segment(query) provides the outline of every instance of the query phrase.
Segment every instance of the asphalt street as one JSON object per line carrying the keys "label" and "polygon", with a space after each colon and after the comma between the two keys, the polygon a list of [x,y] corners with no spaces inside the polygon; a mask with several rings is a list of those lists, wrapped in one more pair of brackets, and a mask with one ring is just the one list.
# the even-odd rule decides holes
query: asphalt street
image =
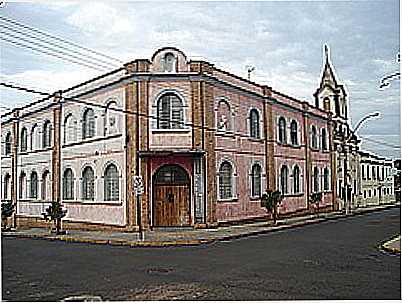
{"label": "asphalt street", "polygon": [[380,243],[400,233],[400,207],[276,232],[259,236],[195,247],[153,248],[136,248],[27,239],[2,237],[2,299],[9,301],[57,301],[70,296],[83,295],[99,296],[104,300],[253,300],[374,299],[401,299],[401,256],[385,253],[377,248]]}

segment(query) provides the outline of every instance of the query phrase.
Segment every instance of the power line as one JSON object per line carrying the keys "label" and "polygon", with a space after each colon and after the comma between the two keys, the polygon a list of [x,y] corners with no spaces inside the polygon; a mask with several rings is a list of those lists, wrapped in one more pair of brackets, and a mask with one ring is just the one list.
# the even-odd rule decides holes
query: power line
{"label": "power line", "polygon": [[362,138],[370,142],[375,143],[389,147],[396,149],[402,149],[400,148],[402,147],[395,145],[385,142],[377,140],[362,136]]}
{"label": "power line", "polygon": [[[63,46],[30,34],[16,29],[11,28],[5,25],[2,25],[2,28],[7,30],[8,31],[16,33],[20,35],[24,35],[31,38],[56,47],[65,50],[74,54],[78,54],[80,56],[85,56],[85,58],[81,58],[76,56],[71,55],[62,51],[59,51],[59,52],[81,60],[88,63],[103,66],[107,69],[112,68],[116,68],[116,65],[93,57],[89,55],[78,52],[69,48]],[[25,39],[18,37],[12,35],[12,34],[3,32],[0,33],[6,34],[12,37],[17,39],[21,39],[26,41],[29,43],[35,44],[35,43]],[[96,60],[94,61],[89,61],[91,60]]]}
{"label": "power line", "polygon": [[16,42],[12,40],[2,37],[0,37],[0,40],[2,40],[15,45],[19,47],[25,48],[49,55],[50,56],[56,57],[63,60],[69,61],[69,62],[84,66],[89,67],[87,68],[95,69],[99,71],[103,72],[104,70],[88,65],[84,63],[78,62],[74,60],[66,58],[63,57],[56,54],[53,54],[46,51],[42,50],[26,45],[22,43]]}
{"label": "power line", "polygon": [[97,51],[87,48],[70,41],[58,37],[54,35],[49,34],[43,31],[33,27],[24,24],[8,17],[0,16],[0,19],[4,22],[10,23],[12,24],[34,32],[52,39],[71,45],[75,47],[97,55],[115,61],[115,62],[124,63],[124,61],[118,59],[101,53]]}

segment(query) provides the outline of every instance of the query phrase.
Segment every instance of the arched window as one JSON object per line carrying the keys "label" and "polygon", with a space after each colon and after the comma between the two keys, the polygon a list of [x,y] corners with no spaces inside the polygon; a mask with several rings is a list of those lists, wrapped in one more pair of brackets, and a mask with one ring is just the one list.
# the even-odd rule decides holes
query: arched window
{"label": "arched window", "polygon": [[321,146],[323,151],[324,149],[324,151],[328,150],[327,141],[327,132],[325,128],[322,128],[321,133]]}
{"label": "arched window", "polygon": [[298,145],[298,126],[296,121],[294,120],[292,120],[290,126],[290,132],[291,144],[294,145]]}
{"label": "arched window", "polygon": [[250,136],[253,138],[260,138],[260,129],[259,118],[259,114],[257,110],[256,109],[252,109],[250,112],[249,122],[250,124]]}
{"label": "arched window", "polygon": [[21,138],[20,142],[21,140],[20,151],[22,152],[26,152],[27,150],[27,144],[28,146],[27,141],[28,137],[27,130],[24,126],[21,131]]}
{"label": "arched window", "polygon": [[312,124],[311,131],[311,147],[315,149],[317,149],[318,148],[317,143],[317,130],[315,126],[313,125]]}
{"label": "arched window", "polygon": [[10,174],[7,173],[4,178],[3,192],[3,196],[4,200],[6,200],[10,199],[10,184],[11,186],[10,179],[11,179]]}
{"label": "arched window", "polygon": [[119,132],[120,130],[119,123],[119,117],[117,112],[118,111],[112,110],[117,108],[117,103],[116,101],[112,101],[107,104],[107,106],[105,111],[104,122],[104,129],[105,135],[111,135]]}
{"label": "arched window", "polygon": [[31,132],[31,150],[36,150],[40,148],[40,139],[39,128],[36,124],[32,127]]}
{"label": "arched window", "polygon": [[219,195],[220,199],[229,199],[233,197],[232,175],[233,171],[232,165],[228,162],[228,161],[224,161],[221,165],[219,171]]}
{"label": "arched window", "polygon": [[252,197],[260,197],[261,195],[261,167],[259,164],[255,164],[252,166],[251,177],[251,193]]}
{"label": "arched window", "polygon": [[162,129],[179,129],[184,128],[183,121],[184,123],[184,118],[183,105],[180,99],[174,94],[169,93],[164,95],[158,100],[157,105],[157,128]]}
{"label": "arched window", "polygon": [[288,193],[288,169],[286,165],[284,165],[281,167],[280,176],[280,190],[283,196],[284,195]]}
{"label": "arched window", "polygon": [[334,96],[335,110],[335,116],[340,116],[340,103],[339,96],[337,95]]}
{"label": "arched window", "polygon": [[9,132],[6,134],[5,141],[5,155],[10,155],[11,153],[11,147],[12,143],[11,136],[11,132]]}
{"label": "arched window", "polygon": [[300,170],[298,165],[295,165],[293,169],[293,193],[299,193],[300,191]]}
{"label": "arched window", "polygon": [[163,64],[163,70],[166,72],[174,72],[176,69],[176,59],[172,53],[166,53],[164,57]]}
{"label": "arched window", "polygon": [[64,143],[68,143],[75,142],[77,139],[77,122],[73,115],[72,114],[68,114],[65,119],[64,122]]}
{"label": "arched window", "polygon": [[328,168],[325,168],[324,171],[324,186],[323,186],[325,191],[328,191],[329,189],[329,185],[330,181],[329,183],[330,179],[329,172]]}
{"label": "arched window", "polygon": [[71,168],[68,168],[64,171],[63,176],[63,199],[66,200],[73,200],[74,198],[74,177],[73,172]]}
{"label": "arched window", "polygon": [[228,131],[232,131],[233,125],[233,120],[232,122],[233,117],[232,110],[230,106],[229,101],[223,98],[218,101],[218,103],[216,109],[216,120],[218,132],[219,131],[223,132]]}
{"label": "arched window", "polygon": [[25,189],[26,187],[26,176],[25,172],[22,171],[19,178],[19,199],[23,199],[25,197],[26,193]]}
{"label": "arched window", "polygon": [[30,179],[30,198],[35,199],[39,198],[38,197],[38,177],[36,172],[34,170],[31,174]]}
{"label": "arched window", "polygon": [[118,201],[119,199],[119,174],[117,168],[114,164],[109,164],[106,169],[105,171],[104,180],[104,189],[105,201]]}
{"label": "arched window", "polygon": [[94,173],[92,168],[88,166],[83,170],[82,177],[82,199],[85,200],[94,200]]}
{"label": "arched window", "polygon": [[49,171],[45,170],[42,176],[42,180],[41,189],[42,200],[47,200],[48,198],[49,192],[50,194],[49,187]]}
{"label": "arched window", "polygon": [[43,129],[43,148],[50,147],[51,145],[52,128],[51,125],[50,121],[46,121],[44,124]]}
{"label": "arched window", "polygon": [[284,117],[280,117],[278,123],[278,138],[280,143],[284,143],[284,145],[287,141],[286,134],[286,121]]}
{"label": "arched window", "polygon": [[314,167],[313,174],[313,192],[319,192],[319,171],[318,167]]}
{"label": "arched window", "polygon": [[83,123],[82,127],[83,131],[83,139],[95,137],[95,115],[93,110],[91,109],[86,109],[83,116]]}

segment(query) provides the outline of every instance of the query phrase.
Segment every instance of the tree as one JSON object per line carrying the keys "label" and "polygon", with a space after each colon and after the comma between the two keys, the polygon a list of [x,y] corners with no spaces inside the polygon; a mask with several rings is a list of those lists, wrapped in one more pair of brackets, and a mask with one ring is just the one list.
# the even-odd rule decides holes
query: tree
{"label": "tree", "polygon": [[322,200],[322,192],[315,192],[317,193],[312,193],[310,197],[310,203],[314,205],[315,212],[318,212],[319,208],[319,202],[323,201]]}
{"label": "tree", "polygon": [[43,213],[44,219],[47,221],[53,221],[55,225],[55,230],[56,234],[62,234],[66,233],[61,230],[61,219],[66,216],[67,210],[62,208],[62,206],[60,202],[56,201],[52,201],[50,206],[46,209],[46,213]]}
{"label": "tree", "polygon": [[13,201],[9,201],[1,204],[1,209],[2,215],[1,213],[2,219],[2,230],[6,230],[4,231],[11,229],[11,225],[10,227],[7,227],[8,218],[11,217],[15,210],[15,204],[11,202]]}
{"label": "tree", "polygon": [[261,198],[261,206],[267,209],[267,211],[273,213],[273,221],[274,225],[276,225],[277,215],[277,207],[281,202],[283,198],[283,195],[277,189],[276,191],[268,190],[267,193],[264,193]]}

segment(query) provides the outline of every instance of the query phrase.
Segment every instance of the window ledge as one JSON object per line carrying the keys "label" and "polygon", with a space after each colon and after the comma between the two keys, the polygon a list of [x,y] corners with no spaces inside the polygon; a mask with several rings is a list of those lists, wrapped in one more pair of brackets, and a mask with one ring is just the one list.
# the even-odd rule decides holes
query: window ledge
{"label": "window ledge", "polygon": [[218,202],[222,203],[231,202],[238,202],[238,197],[234,197],[232,198],[222,199],[218,199]]}
{"label": "window ledge", "polygon": [[261,199],[261,197],[259,196],[250,196],[250,200],[254,202],[259,202]]}
{"label": "window ledge", "polygon": [[300,149],[302,148],[302,145],[300,144],[295,145],[287,143],[282,143],[278,141],[277,140],[278,145],[285,147],[295,148]]}
{"label": "window ledge", "polygon": [[264,138],[259,138],[249,137],[248,139],[249,141],[263,143],[264,142]]}
{"label": "window ledge", "polygon": [[218,131],[220,130],[216,131],[216,135],[218,136],[225,137],[235,138],[235,134],[233,132],[229,131]]}
{"label": "window ledge", "polygon": [[304,196],[304,193],[302,192],[300,193],[295,193],[285,194],[284,197],[300,197]]}
{"label": "window ledge", "polygon": [[189,128],[184,128],[182,129],[152,129],[152,133],[186,133],[190,132],[191,129]]}

